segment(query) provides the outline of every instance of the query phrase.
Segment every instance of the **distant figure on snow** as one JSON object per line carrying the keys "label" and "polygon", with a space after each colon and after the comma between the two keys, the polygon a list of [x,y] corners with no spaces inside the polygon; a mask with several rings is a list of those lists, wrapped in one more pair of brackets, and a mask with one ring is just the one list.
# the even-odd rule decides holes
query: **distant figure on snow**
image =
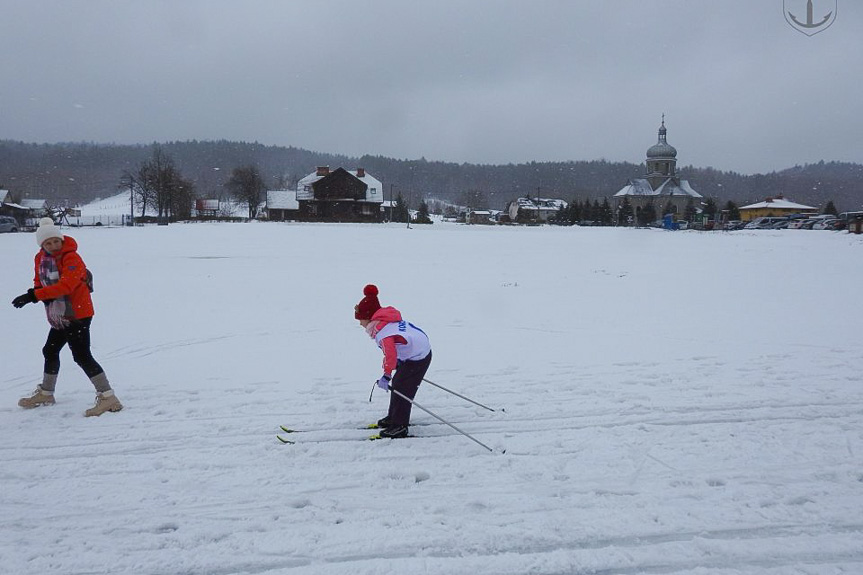
{"label": "distant figure on snow", "polygon": [[431,362],[432,356],[430,343],[426,334],[419,328],[403,319],[400,312],[392,307],[381,307],[377,297],[379,292],[376,285],[365,285],[363,298],[355,307],[355,318],[383,352],[383,374],[377,382],[378,387],[386,390],[391,389],[399,393],[391,393],[388,414],[377,422],[379,427],[383,428],[379,435],[388,438],[405,438],[408,434],[412,403],[399,395],[401,394],[413,400]]}
{"label": "distant figure on snow", "polygon": [[31,396],[20,399],[18,405],[26,409],[55,404],[54,392],[60,366],[60,351],[68,343],[75,362],[82,368],[96,389],[96,404],[85,412],[85,416],[98,416],[107,411],[120,411],[123,406],[115,395],[102,368],[93,357],[90,350],[90,328],[94,312],[91,296],[92,278],[77,251],[77,243],[73,238],[63,235],[51,218],[41,218],[35,236],[41,249],[35,257],[35,271],[34,286],[11,302],[17,308],[40,301],[44,302],[48,321],[51,327],[43,351],[44,361],[43,380]]}

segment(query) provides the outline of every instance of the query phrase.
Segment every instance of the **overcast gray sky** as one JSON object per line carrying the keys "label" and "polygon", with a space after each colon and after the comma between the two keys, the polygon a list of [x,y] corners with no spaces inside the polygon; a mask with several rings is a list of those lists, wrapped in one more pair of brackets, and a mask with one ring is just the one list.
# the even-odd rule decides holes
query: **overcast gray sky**
{"label": "overcast gray sky", "polygon": [[[838,6],[833,26],[809,38],[790,27],[783,15],[783,0],[226,0],[0,0],[0,138],[37,142],[149,143],[176,140],[243,140],[345,154],[492,164],[597,159],[642,162],[665,112],[669,143],[677,148],[680,163],[748,173],[765,172],[820,160],[863,161],[863,0],[813,0],[816,20]],[[805,21],[807,0],[784,0],[789,10]]]}

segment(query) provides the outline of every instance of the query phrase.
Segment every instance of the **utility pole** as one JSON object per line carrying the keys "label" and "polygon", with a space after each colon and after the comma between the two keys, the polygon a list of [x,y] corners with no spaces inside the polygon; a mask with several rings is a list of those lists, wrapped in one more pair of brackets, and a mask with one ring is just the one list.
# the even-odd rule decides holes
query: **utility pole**
{"label": "utility pole", "polygon": [[410,220],[411,222],[410,208],[412,201],[412,190],[410,190],[409,193],[409,198],[407,206],[407,229],[410,229]]}
{"label": "utility pole", "polygon": [[412,201],[412,196],[414,177],[414,167],[412,164],[410,167],[410,181],[409,198],[407,206],[407,228],[410,229],[410,222],[411,218],[410,213],[410,208]]}

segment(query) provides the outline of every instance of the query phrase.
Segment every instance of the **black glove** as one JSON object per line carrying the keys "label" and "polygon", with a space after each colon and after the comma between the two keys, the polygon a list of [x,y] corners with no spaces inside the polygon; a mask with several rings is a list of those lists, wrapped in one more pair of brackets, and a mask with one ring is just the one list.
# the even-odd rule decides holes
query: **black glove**
{"label": "black glove", "polygon": [[35,295],[34,288],[30,288],[26,293],[21,295],[17,297],[12,300],[12,305],[16,308],[21,308],[29,303],[35,303],[38,301]]}

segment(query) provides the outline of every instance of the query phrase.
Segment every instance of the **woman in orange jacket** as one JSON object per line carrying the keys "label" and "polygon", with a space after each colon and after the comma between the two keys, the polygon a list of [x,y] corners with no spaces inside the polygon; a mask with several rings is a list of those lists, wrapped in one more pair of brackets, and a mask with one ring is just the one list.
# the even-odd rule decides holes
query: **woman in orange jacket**
{"label": "woman in orange jacket", "polygon": [[90,348],[90,327],[94,313],[91,296],[90,276],[83,261],[77,252],[77,244],[73,238],[63,235],[50,218],[41,218],[36,234],[37,243],[41,248],[35,259],[34,287],[12,301],[13,307],[20,308],[29,303],[44,302],[48,321],[51,326],[43,351],[44,361],[43,380],[31,396],[20,399],[18,404],[22,409],[55,404],[54,392],[60,366],[60,351],[68,343],[74,360],[84,371],[91,381],[97,392],[95,405],[85,412],[85,416],[98,416],[107,411],[120,411],[123,407],[111,387],[103,369],[93,357]]}

